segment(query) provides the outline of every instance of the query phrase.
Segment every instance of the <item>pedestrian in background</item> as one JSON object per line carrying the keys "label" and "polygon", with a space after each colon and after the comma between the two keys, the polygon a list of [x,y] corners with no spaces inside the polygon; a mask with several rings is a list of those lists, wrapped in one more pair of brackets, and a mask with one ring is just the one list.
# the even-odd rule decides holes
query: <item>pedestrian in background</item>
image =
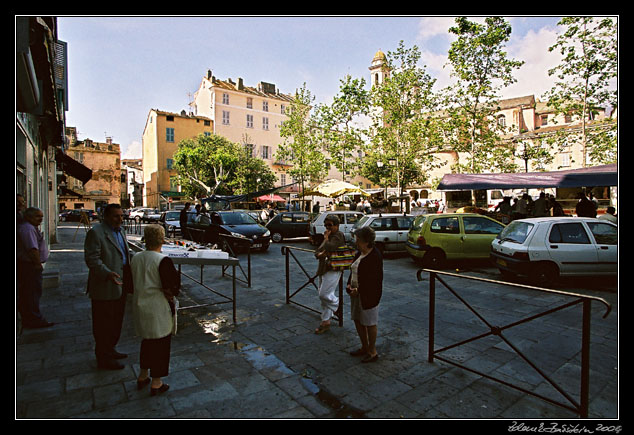
{"label": "pedestrian in background", "polygon": [[328,215],[323,222],[327,230],[324,233],[324,239],[320,246],[315,250],[315,256],[319,261],[318,271],[319,281],[319,297],[322,309],[320,326],[315,330],[315,334],[321,334],[329,330],[331,319],[334,313],[338,311],[339,305],[339,298],[337,294],[338,284],[343,272],[332,268],[329,261],[329,255],[334,252],[339,248],[345,245],[345,237],[339,230],[340,221],[335,215]]}
{"label": "pedestrian in background", "polygon": [[578,217],[590,217],[595,218],[597,214],[597,211],[594,203],[589,200],[584,193],[579,193],[579,202],[576,204],[575,211]]}
{"label": "pedestrian in background", "polygon": [[191,237],[187,226],[188,222],[188,213],[190,206],[190,202],[186,202],[184,207],[181,211],[179,217],[179,221],[181,233],[181,237],[184,239],[191,240]]}
{"label": "pedestrian in background", "polygon": [[598,218],[602,220],[606,220],[613,223],[618,224],[618,217],[617,219],[615,208],[611,206],[607,206],[606,213],[599,216]]}
{"label": "pedestrian in background", "polygon": [[538,199],[534,202],[533,206],[532,215],[535,217],[543,217],[550,216],[550,208],[549,203],[544,192],[541,192]]}
{"label": "pedestrian in background", "polygon": [[16,197],[17,207],[16,224],[16,228],[25,221],[24,216],[24,212],[26,208],[26,204],[25,200],[23,196],[17,193]]}
{"label": "pedestrian in background", "polygon": [[98,367],[102,369],[115,370],[125,367],[116,360],[127,358],[126,354],[119,352],[115,349],[120,337],[123,321],[126,302],[128,293],[132,292],[132,278],[130,272],[130,257],[129,248],[125,232],[121,225],[123,221],[123,212],[119,204],[108,204],[104,210],[104,221],[92,226],[91,230],[87,233],[84,245],[84,258],[89,270],[88,278],[87,291],[91,300],[93,334],[95,341],[95,353]]}
{"label": "pedestrian in background", "polygon": [[24,220],[17,228],[17,251],[16,266],[18,290],[17,299],[17,307],[20,314],[22,327],[27,329],[48,327],[54,325],[45,319],[40,310],[39,304],[42,293],[42,279],[44,264],[47,260],[49,253],[46,241],[39,227],[43,220],[43,213],[39,208],[29,207],[24,212]]}
{"label": "pedestrian in background", "polygon": [[358,251],[351,267],[351,271],[346,289],[351,299],[351,316],[361,342],[361,348],[351,352],[351,356],[364,356],[362,362],[366,363],[378,361],[378,353],[376,349],[376,345],[379,304],[382,294],[383,270],[383,262],[382,257],[375,245],[375,231],[369,227],[363,227],[355,231],[355,239]]}
{"label": "pedestrian in background", "polygon": [[171,347],[171,338],[176,328],[176,312],[175,297],[180,293],[180,276],[171,259],[161,252],[165,234],[162,225],[148,225],[144,231],[146,250],[135,255],[132,260],[132,273],[134,281],[133,310],[133,315],[136,332],[142,339],[140,351],[140,373],[137,379],[137,388],[141,389],[151,383],[150,390],[152,396],[167,391],[170,385],[163,383],[162,378],[168,375]]}

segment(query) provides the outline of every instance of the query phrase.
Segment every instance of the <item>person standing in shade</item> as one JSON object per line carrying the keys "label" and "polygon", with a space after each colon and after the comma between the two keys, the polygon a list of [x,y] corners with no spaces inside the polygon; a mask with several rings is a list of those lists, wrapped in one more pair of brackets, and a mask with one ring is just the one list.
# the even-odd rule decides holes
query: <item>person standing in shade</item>
{"label": "person standing in shade", "polygon": [[128,293],[132,292],[132,280],[130,272],[130,256],[128,244],[125,232],[121,226],[123,221],[123,212],[119,204],[108,204],[104,210],[104,222],[92,226],[91,230],[87,233],[84,245],[84,258],[89,270],[87,289],[92,305],[92,316],[93,334],[95,341],[95,353],[98,367],[102,369],[115,370],[125,367],[116,360],[128,357],[115,349],[120,337],[123,321],[126,302]]}
{"label": "person standing in shade", "polygon": [[140,353],[140,373],[137,379],[137,388],[141,389],[151,383],[150,390],[152,396],[167,391],[169,385],[163,382],[162,378],[168,375],[171,347],[171,337],[176,328],[175,321],[176,308],[174,298],[180,293],[180,275],[170,258],[161,252],[165,234],[163,228],[159,225],[148,225],[144,231],[146,250],[135,255],[132,260],[132,273],[134,282],[133,309],[133,314],[136,333],[142,338]]}
{"label": "person standing in shade", "polygon": [[319,281],[319,297],[322,309],[321,318],[321,323],[315,331],[316,334],[321,334],[329,330],[332,316],[338,312],[339,304],[339,298],[337,294],[337,288],[343,272],[341,271],[333,270],[329,263],[329,254],[335,251],[340,247],[345,245],[345,239],[343,234],[339,230],[339,220],[335,215],[330,215],[325,218],[324,223],[326,230],[324,234],[324,239],[320,246],[315,250],[315,256],[319,261],[318,271]]}
{"label": "person standing in shade", "polygon": [[351,316],[361,342],[361,348],[351,352],[351,356],[363,356],[362,362],[366,363],[378,361],[378,353],[376,349],[377,328],[379,304],[382,294],[383,270],[383,260],[381,254],[375,246],[375,233],[373,229],[368,227],[363,227],[355,231],[355,239],[358,251],[351,267],[351,271],[346,289],[351,299]]}
{"label": "person standing in shade", "polygon": [[181,211],[179,216],[179,220],[181,233],[181,237],[184,239],[191,240],[187,225],[188,221],[188,213],[190,206],[190,202],[186,202],[184,207]]}
{"label": "person standing in shade", "polygon": [[24,222],[18,226],[17,235],[17,256],[16,267],[18,288],[17,305],[21,318],[22,327],[27,329],[48,327],[54,324],[47,321],[40,311],[39,303],[42,293],[42,284],[43,264],[47,261],[49,253],[46,241],[42,233],[38,228],[41,224],[43,219],[43,213],[39,208],[30,207],[23,212]]}

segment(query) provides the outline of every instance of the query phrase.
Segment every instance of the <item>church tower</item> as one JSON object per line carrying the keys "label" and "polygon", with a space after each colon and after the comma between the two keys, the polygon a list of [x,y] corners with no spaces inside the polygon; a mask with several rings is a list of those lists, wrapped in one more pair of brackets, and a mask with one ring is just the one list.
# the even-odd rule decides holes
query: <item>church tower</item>
{"label": "church tower", "polygon": [[384,79],[388,76],[388,72],[386,66],[386,57],[384,53],[379,49],[376,53],[369,68],[371,76],[371,86],[379,85],[383,83]]}

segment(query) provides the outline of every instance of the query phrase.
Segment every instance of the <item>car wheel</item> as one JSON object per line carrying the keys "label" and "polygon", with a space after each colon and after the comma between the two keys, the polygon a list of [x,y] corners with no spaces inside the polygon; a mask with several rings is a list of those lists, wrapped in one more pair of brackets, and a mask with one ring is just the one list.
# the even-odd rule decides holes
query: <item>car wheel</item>
{"label": "car wheel", "polygon": [[283,236],[279,233],[273,233],[271,236],[272,241],[276,243],[278,243],[282,241],[283,240]]}
{"label": "car wheel", "polygon": [[544,287],[548,287],[557,282],[560,276],[559,272],[559,268],[554,263],[546,262],[536,263],[532,270],[531,277],[537,285]]}
{"label": "car wheel", "polygon": [[440,269],[444,264],[446,259],[446,255],[442,250],[438,249],[432,249],[423,256],[422,263],[425,268],[436,269]]}
{"label": "car wheel", "polygon": [[498,268],[499,271],[503,279],[508,280],[512,280],[518,277],[517,276],[517,275],[509,270]]}

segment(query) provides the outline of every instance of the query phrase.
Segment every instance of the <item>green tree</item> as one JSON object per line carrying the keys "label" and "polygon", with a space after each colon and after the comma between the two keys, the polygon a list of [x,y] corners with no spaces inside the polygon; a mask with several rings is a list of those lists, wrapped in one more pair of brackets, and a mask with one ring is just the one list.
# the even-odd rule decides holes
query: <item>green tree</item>
{"label": "green tree", "polygon": [[369,110],[370,96],[368,91],[364,89],[366,83],[364,79],[354,79],[348,74],[344,80],[340,80],[340,87],[339,92],[334,98],[332,104],[319,106],[316,110],[316,117],[322,137],[321,138],[330,157],[330,160],[342,174],[342,180],[346,181],[346,173],[352,177],[357,174],[358,160],[356,154],[358,150],[362,149],[367,132],[358,122],[367,115]]}
{"label": "green tree", "polygon": [[386,56],[386,68],[388,72],[383,82],[373,88],[371,92],[371,101],[372,135],[361,170],[361,174],[374,182],[386,182],[400,187],[400,195],[405,186],[417,183],[424,183],[427,178],[426,171],[437,164],[434,153],[440,149],[442,142],[438,135],[437,118],[430,115],[437,107],[435,95],[432,89],[435,82],[418,63],[420,59],[420,52],[417,46],[407,49],[401,40],[395,52],[388,52]]}
{"label": "green tree", "polygon": [[618,66],[617,23],[611,18],[579,17],[565,17],[557,24],[566,28],[559,36],[556,43],[548,51],[558,50],[562,56],[561,63],[549,71],[549,75],[555,75],[558,80],[555,85],[546,95],[550,107],[554,108],[556,113],[566,115],[580,120],[581,125],[579,130],[562,129],[558,135],[552,136],[552,143],[564,146],[578,140],[582,143],[582,166],[587,167],[588,159],[600,163],[616,163],[617,133],[617,123],[611,119],[606,122],[589,122],[596,114],[599,108],[610,106],[616,110],[618,103],[617,89],[613,82],[617,78]]}
{"label": "green tree", "polygon": [[302,87],[297,91],[293,100],[286,110],[287,118],[283,123],[279,135],[285,140],[279,145],[275,155],[278,160],[284,161],[292,165],[287,171],[292,178],[300,183],[302,198],[306,182],[311,181],[320,181],[326,174],[326,157],[323,152],[319,129],[314,116],[311,112],[314,98],[304,83]]}
{"label": "green tree", "polygon": [[216,135],[205,136],[201,134],[194,138],[182,140],[178,145],[178,149],[173,157],[175,169],[179,172],[181,188],[185,194],[192,198],[198,198],[208,196],[215,193],[220,194],[232,194],[231,181],[235,170],[238,165],[241,148],[238,144],[232,142],[223,137]]}
{"label": "green tree", "polygon": [[510,39],[511,27],[502,17],[487,17],[484,24],[474,23],[461,16],[455,20],[456,25],[450,28],[449,32],[457,35],[457,40],[452,43],[448,54],[449,64],[452,68],[451,76],[457,79],[456,84],[447,88],[445,105],[447,115],[445,127],[454,144],[453,149],[468,156],[468,161],[464,163],[458,162],[456,169],[460,172],[478,173],[485,171],[495,171],[508,172],[517,170],[513,156],[513,147],[502,145],[502,135],[506,132],[502,124],[497,122],[494,115],[499,109],[500,90],[516,81],[512,72],[521,66],[524,62],[509,59],[504,49],[505,43]]}

